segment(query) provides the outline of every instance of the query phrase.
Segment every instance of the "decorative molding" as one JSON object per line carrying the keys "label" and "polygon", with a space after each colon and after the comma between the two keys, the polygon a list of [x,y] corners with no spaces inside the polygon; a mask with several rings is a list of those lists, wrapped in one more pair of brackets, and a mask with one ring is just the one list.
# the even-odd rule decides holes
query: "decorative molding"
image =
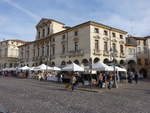
{"label": "decorative molding", "polygon": [[93,54],[96,55],[101,55],[101,51],[99,50],[94,49]]}
{"label": "decorative molding", "polygon": [[96,35],[98,36],[93,36],[93,38],[98,39],[100,39],[100,36]]}
{"label": "decorative molding", "polygon": [[123,41],[119,41],[119,44],[125,44],[125,42]]}
{"label": "decorative molding", "polygon": [[112,42],[113,43],[117,42],[117,39],[113,39]]}
{"label": "decorative molding", "polygon": [[76,36],[73,40],[76,42],[79,42],[79,38],[77,37]]}
{"label": "decorative molding", "polygon": [[107,37],[103,37],[103,40],[108,41],[110,39]]}

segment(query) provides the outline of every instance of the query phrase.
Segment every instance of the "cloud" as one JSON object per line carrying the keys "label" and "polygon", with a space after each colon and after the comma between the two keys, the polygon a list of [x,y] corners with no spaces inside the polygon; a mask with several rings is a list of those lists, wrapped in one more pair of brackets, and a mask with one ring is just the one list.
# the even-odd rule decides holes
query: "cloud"
{"label": "cloud", "polygon": [[6,2],[11,6],[21,11],[29,16],[33,19],[37,21],[37,19],[38,21],[40,17],[35,14],[29,10],[25,8],[22,7],[16,3],[11,0],[4,0],[2,1]]}

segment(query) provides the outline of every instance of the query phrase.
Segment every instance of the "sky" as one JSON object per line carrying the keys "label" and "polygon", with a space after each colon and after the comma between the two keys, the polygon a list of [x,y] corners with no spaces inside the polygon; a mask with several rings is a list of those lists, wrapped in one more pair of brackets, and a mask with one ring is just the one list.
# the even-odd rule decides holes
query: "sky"
{"label": "sky", "polygon": [[16,39],[28,41],[32,41],[35,40],[36,32],[35,26],[39,22],[41,18],[47,18],[54,19],[63,23],[67,26],[74,26],[90,20],[90,21],[94,21],[107,25],[121,29],[128,32],[128,34],[136,36],[145,36],[150,35],[150,6],[149,8],[150,1],[148,0],[0,0],[0,41],[8,39]]}

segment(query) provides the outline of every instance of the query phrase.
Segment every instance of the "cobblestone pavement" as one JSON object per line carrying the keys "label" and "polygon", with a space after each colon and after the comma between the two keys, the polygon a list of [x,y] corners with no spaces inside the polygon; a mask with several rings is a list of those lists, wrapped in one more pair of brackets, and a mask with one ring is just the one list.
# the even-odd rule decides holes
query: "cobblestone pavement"
{"label": "cobblestone pavement", "polygon": [[8,78],[0,78],[0,106],[2,106],[9,110],[12,113],[150,113],[150,81],[147,81],[149,80],[139,82],[139,84],[131,84],[123,85],[123,87],[117,89],[105,90],[100,90],[97,92],[92,92],[84,90],[79,89],[72,92],[70,89],[67,89],[63,88],[63,85],[47,82],[42,82],[35,80],[26,79]]}

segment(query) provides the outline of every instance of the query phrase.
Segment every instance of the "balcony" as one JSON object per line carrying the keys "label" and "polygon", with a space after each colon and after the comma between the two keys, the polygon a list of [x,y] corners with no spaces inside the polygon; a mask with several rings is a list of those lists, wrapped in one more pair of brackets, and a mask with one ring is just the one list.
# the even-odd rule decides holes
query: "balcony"
{"label": "balcony", "polygon": [[127,57],[126,56],[125,53],[120,53],[120,57],[123,58]]}
{"label": "balcony", "polygon": [[96,49],[95,48],[93,54],[96,55],[101,55],[101,51]]}
{"label": "balcony", "polygon": [[137,57],[144,57],[142,58],[148,57],[148,56],[147,52],[143,51],[139,51],[141,52],[137,52],[136,56],[137,54]]}
{"label": "balcony", "polygon": [[65,57],[69,55],[66,53],[61,53],[60,57],[63,58],[67,58]]}
{"label": "balcony", "polygon": [[79,56],[83,56],[84,55],[84,51],[80,49],[78,50],[74,51],[76,50],[69,51],[69,56],[71,57],[74,56],[72,57]]}
{"label": "balcony", "polygon": [[103,52],[103,56],[109,56],[109,51],[108,50],[104,50]]}

